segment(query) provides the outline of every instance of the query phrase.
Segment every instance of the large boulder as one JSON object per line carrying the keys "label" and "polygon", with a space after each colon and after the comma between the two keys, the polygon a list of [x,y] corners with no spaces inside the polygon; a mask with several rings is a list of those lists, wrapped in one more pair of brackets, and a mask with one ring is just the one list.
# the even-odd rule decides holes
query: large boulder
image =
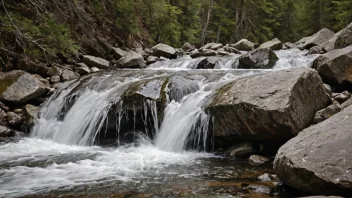
{"label": "large boulder", "polygon": [[231,44],[228,46],[236,48],[237,50],[244,51],[251,51],[255,49],[255,43],[253,43],[247,40],[247,39],[243,39],[239,41],[235,44]]}
{"label": "large boulder", "polygon": [[343,84],[351,84],[352,82],[352,46],[350,46],[345,48],[332,51],[322,55],[318,58],[314,62],[313,66],[319,73],[322,76],[323,80],[329,83],[342,85]]}
{"label": "large boulder", "polygon": [[350,45],[352,45],[352,23],[350,23],[347,27],[340,32],[336,39],[335,45],[335,49],[338,49],[346,47]]}
{"label": "large boulder", "polygon": [[16,70],[6,73],[0,72],[0,100],[7,102],[18,104],[22,104],[32,99],[35,99],[46,94],[48,88],[45,84],[43,79],[38,76],[34,76],[25,72]]}
{"label": "large boulder", "polygon": [[325,42],[330,39],[334,36],[334,32],[326,28],[324,28],[318,32],[310,37],[305,42],[302,46],[303,49],[310,49],[311,47],[319,45],[320,46]]}
{"label": "large boulder", "polygon": [[279,39],[276,38],[272,40],[264,43],[262,44],[258,47],[259,49],[266,48],[273,50],[281,50],[283,48],[283,44],[282,43]]}
{"label": "large boulder", "polygon": [[154,56],[170,58],[175,58],[176,56],[176,49],[172,47],[165,44],[160,43],[160,44],[157,45],[151,48],[152,52],[153,51],[152,55]]}
{"label": "large boulder", "polygon": [[345,108],[345,110],[318,124],[310,127],[299,133],[298,136],[290,140],[279,149],[274,162],[274,169],[281,181],[288,185],[297,189],[305,191],[309,193],[316,194],[350,196],[352,191],[352,143],[351,145],[352,137],[351,129],[352,127],[352,107]]}
{"label": "large boulder", "polygon": [[264,48],[260,49],[258,49],[248,53],[239,58],[239,68],[250,69],[269,69],[273,67],[279,59],[275,53],[270,49]]}
{"label": "large boulder", "polygon": [[216,94],[212,102],[206,108],[207,112],[213,117],[213,132],[216,137],[223,137],[246,140],[261,140],[284,139],[293,137],[300,131],[308,126],[312,123],[315,112],[322,109],[328,105],[330,98],[326,92],[322,81],[317,72],[312,69],[302,67],[293,69],[277,71],[268,73],[241,78],[219,89]]}
{"label": "large boulder", "polygon": [[106,60],[101,58],[88,55],[84,55],[86,56],[83,56],[83,58],[82,62],[86,64],[87,66],[91,67],[95,67],[101,69],[108,69],[110,64],[109,65],[109,61]]}
{"label": "large boulder", "polygon": [[133,51],[130,51],[126,53],[124,57],[123,57],[117,62],[116,66],[120,68],[143,68],[146,66],[146,62],[144,60],[143,56],[140,54]]}

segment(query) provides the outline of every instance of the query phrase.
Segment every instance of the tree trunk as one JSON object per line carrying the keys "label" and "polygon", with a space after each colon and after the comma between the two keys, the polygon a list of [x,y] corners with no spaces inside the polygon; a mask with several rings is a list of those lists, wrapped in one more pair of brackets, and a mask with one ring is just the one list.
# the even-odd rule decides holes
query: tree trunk
{"label": "tree trunk", "polygon": [[211,12],[213,4],[213,0],[210,0],[209,3],[209,5],[207,15],[206,20],[202,33],[201,43],[203,46],[206,38],[206,36],[208,27],[210,19]]}

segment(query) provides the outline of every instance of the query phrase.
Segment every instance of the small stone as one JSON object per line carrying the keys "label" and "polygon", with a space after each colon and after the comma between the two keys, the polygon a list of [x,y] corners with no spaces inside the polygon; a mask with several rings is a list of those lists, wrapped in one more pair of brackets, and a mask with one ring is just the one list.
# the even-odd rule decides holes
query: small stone
{"label": "small stone", "polygon": [[24,120],[25,119],[21,116],[13,112],[7,112],[7,121],[10,126],[17,126],[22,124]]}
{"label": "small stone", "polygon": [[345,91],[341,93],[336,95],[334,98],[334,99],[340,103],[342,103],[346,101],[350,98],[351,98],[351,93],[347,91]]}
{"label": "small stone", "polygon": [[341,111],[341,107],[339,103],[336,101],[334,101],[332,105],[328,106],[328,107],[317,112],[316,113],[314,117],[313,123],[316,124],[321,122],[329,118],[337,113]]}
{"label": "small stone", "polygon": [[50,67],[50,68],[47,73],[48,76],[51,77],[57,75],[61,75],[62,73],[62,68],[61,68],[57,66],[54,66]]}
{"label": "small stone", "polygon": [[102,69],[107,69],[111,66],[110,65],[109,61],[108,61],[104,59],[92,56],[86,55],[85,55],[83,59],[83,64],[84,62],[87,66],[92,67],[96,67]]}
{"label": "small stone", "polygon": [[90,74],[90,70],[89,67],[85,66],[86,67],[83,66],[81,67],[76,67],[75,70],[78,74],[83,75],[85,75]]}
{"label": "small stone", "polygon": [[324,84],[324,86],[328,94],[331,95],[332,93],[332,87],[330,85],[326,84]]}
{"label": "small stone", "polygon": [[156,62],[158,59],[158,57],[154,56],[149,56],[146,61],[148,63],[146,64],[151,64]]}
{"label": "small stone", "polygon": [[53,75],[50,79],[51,82],[54,83],[59,83],[61,80],[60,76],[56,75],[54,77]]}
{"label": "small stone", "polygon": [[259,180],[264,181],[272,181],[272,180],[269,174],[266,173],[258,177]]}
{"label": "small stone", "polygon": [[1,102],[0,103],[0,109],[4,110],[6,112],[10,110],[10,108]]}
{"label": "small stone", "polygon": [[63,84],[61,83],[56,83],[51,87],[55,89],[56,89]]}
{"label": "small stone", "polygon": [[257,164],[264,164],[270,161],[268,158],[262,156],[256,155],[251,155],[249,159],[250,162]]}
{"label": "small stone", "polygon": [[258,193],[261,193],[270,195],[272,191],[272,189],[270,187],[258,185],[250,185],[247,187],[246,188],[254,191]]}
{"label": "small stone", "polygon": [[96,67],[91,67],[90,70],[91,73],[95,73],[99,71],[100,70]]}
{"label": "small stone", "polygon": [[10,129],[4,126],[0,126],[0,137],[12,137],[16,135],[16,131]]}
{"label": "small stone", "polygon": [[61,76],[61,80],[65,82],[66,81],[68,81],[76,79],[80,77],[80,75],[76,72],[70,71],[72,70],[64,69],[62,74]]}
{"label": "small stone", "polygon": [[15,108],[14,113],[22,113],[22,109],[16,109]]}
{"label": "small stone", "polygon": [[167,61],[171,59],[166,58],[161,56],[159,59],[159,61]]}
{"label": "small stone", "polygon": [[229,157],[241,157],[248,156],[256,152],[256,151],[253,145],[249,142],[244,142],[233,146],[225,151],[225,155]]}

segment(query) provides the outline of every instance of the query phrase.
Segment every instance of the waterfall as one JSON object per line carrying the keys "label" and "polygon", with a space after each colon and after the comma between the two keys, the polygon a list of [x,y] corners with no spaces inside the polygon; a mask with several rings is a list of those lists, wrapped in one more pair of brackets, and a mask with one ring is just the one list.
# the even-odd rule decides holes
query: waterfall
{"label": "waterfall", "polygon": [[[206,150],[210,117],[204,111],[204,107],[211,101],[216,89],[235,79],[240,76],[269,71],[272,70],[254,70],[232,69],[237,67],[239,55],[229,56],[219,57],[214,70],[195,70],[197,64],[206,57],[193,59],[186,57],[174,60],[157,62],[145,70],[129,70],[109,71],[99,75],[94,75],[76,82],[69,82],[64,85],[45,103],[40,112],[40,118],[32,130],[31,136],[55,141],[59,143],[71,145],[90,146],[105,138],[113,137],[118,146],[123,142],[122,138],[128,139],[128,134],[132,133],[132,141],[136,142],[136,133],[146,134],[158,148],[167,151],[180,152],[188,148]],[[309,66],[318,55],[306,55],[306,51],[293,49],[276,51],[279,59],[273,70],[302,66]],[[135,98],[123,98],[132,93],[136,93],[138,97],[143,97],[141,104],[135,104]]]}

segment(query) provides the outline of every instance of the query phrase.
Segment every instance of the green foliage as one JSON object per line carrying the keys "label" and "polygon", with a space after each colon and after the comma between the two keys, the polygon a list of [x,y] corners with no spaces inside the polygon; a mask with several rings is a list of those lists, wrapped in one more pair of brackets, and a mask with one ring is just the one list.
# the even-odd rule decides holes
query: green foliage
{"label": "green foliage", "polygon": [[49,16],[43,19],[40,23],[36,23],[32,19],[26,18],[17,13],[13,13],[10,15],[4,15],[0,16],[1,24],[1,29],[3,33],[10,35],[14,35],[16,41],[18,46],[22,49],[25,55],[35,58],[39,58],[43,60],[49,60],[55,58],[57,54],[61,54],[67,56],[78,50],[79,47],[75,43],[70,37],[69,31],[64,25],[53,20],[53,18]]}
{"label": "green foliage", "polygon": [[311,35],[325,27],[337,31],[347,26],[352,20],[352,0],[346,0],[199,0],[76,0],[72,1],[44,0],[19,0],[17,1],[6,1],[5,6],[0,7],[0,43],[1,47],[7,47],[13,43],[17,44],[12,50],[25,55],[42,59],[52,59],[58,54],[68,56],[87,43],[95,47],[96,38],[102,38],[114,44],[118,44],[127,47],[132,47],[138,45],[152,45],[162,42],[179,48],[186,42],[199,45],[203,42],[210,42],[233,43],[243,38],[249,39],[254,42],[261,43],[274,38],[278,38],[285,42],[293,42],[305,36]]}
{"label": "green foliage", "polygon": [[345,27],[351,22],[352,22],[352,1],[350,0],[335,0],[333,2],[336,7],[334,10],[334,14],[336,15],[337,23],[333,26],[337,29],[341,29]]}

